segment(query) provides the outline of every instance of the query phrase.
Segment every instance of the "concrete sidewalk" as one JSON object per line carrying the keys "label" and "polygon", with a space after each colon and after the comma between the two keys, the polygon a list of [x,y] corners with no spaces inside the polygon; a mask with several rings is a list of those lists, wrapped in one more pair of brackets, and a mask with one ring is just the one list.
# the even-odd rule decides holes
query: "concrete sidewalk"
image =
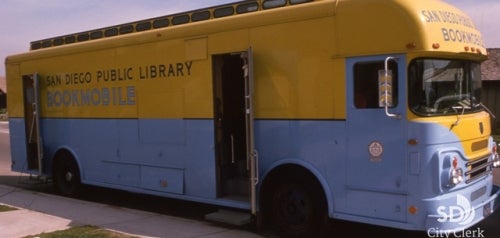
{"label": "concrete sidewalk", "polygon": [[73,226],[91,225],[141,237],[208,237],[212,238],[233,237],[260,237],[254,233],[217,226],[207,222],[174,217],[142,211],[112,206],[84,201],[21,189],[19,188],[0,185],[0,203],[20,209],[14,211],[0,212],[0,229],[2,237],[9,238],[16,238],[59,230],[63,230]]}

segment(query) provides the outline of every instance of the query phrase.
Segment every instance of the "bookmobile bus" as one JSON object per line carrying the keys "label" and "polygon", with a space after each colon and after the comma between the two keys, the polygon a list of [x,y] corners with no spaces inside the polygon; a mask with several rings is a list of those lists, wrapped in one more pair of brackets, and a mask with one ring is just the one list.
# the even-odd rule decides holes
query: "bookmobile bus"
{"label": "bookmobile bus", "polygon": [[469,17],[456,8],[437,0],[403,0],[381,1],[355,0],[266,0],[246,1],[160,17],[32,42],[30,52],[10,56],[5,60],[9,95],[8,107],[13,170],[51,179],[62,195],[76,194],[81,183],[204,203],[245,212],[260,221],[290,234],[312,234],[328,218],[338,219],[409,230],[453,232],[466,229],[482,220],[495,210],[498,204],[499,192],[492,182],[492,169],[500,164],[491,134],[489,110],[480,102],[481,80],[480,63],[488,57],[480,34]]}

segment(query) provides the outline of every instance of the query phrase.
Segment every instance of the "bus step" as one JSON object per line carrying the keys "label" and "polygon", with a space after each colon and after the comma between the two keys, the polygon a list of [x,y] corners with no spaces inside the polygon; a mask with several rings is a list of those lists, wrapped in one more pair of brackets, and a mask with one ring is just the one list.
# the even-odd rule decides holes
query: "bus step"
{"label": "bus step", "polygon": [[30,186],[34,186],[45,185],[50,183],[50,180],[46,177],[45,176],[31,175],[30,173],[29,177],[24,177],[23,175],[22,179],[19,179],[18,182],[20,184]]}
{"label": "bus step", "polygon": [[217,222],[218,222],[240,226],[247,224],[251,222],[252,222],[252,217],[249,213],[234,211],[221,209],[213,213],[207,214],[205,215],[205,219],[210,221]]}

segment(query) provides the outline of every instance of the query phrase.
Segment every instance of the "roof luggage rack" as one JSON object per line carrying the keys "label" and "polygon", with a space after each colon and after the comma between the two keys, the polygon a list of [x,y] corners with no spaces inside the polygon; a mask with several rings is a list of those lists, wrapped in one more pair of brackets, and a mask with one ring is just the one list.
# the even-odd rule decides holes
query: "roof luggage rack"
{"label": "roof luggage rack", "polygon": [[35,50],[52,47],[105,38],[157,29],[172,26],[203,21],[213,19],[242,14],[258,11],[310,2],[315,0],[251,0],[232,3],[218,6],[180,13],[147,19],[123,24],[102,28],[61,36],[56,37],[30,42],[30,49]]}

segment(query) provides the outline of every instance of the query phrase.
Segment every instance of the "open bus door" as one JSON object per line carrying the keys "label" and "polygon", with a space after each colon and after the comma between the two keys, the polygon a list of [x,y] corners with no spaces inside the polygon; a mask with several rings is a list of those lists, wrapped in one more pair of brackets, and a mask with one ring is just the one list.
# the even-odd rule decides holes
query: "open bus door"
{"label": "open bus door", "polygon": [[25,125],[27,168],[30,172],[35,172],[39,175],[42,175],[42,161],[43,151],[42,140],[40,134],[40,122],[39,83],[37,74],[30,75],[23,75],[22,78],[23,82],[24,110]]}
{"label": "open bus door", "polygon": [[256,214],[256,185],[258,181],[257,155],[254,144],[253,82],[253,64],[252,49],[250,48],[246,51],[212,55],[213,72],[214,106],[215,155],[217,163],[217,196],[223,199],[230,200],[237,202],[248,202],[251,206],[252,214]]}
{"label": "open bus door", "polygon": [[246,119],[245,117],[246,127],[246,139],[247,143],[246,150],[247,165],[247,169],[250,173],[249,183],[250,181],[250,192],[251,210],[253,215],[256,215],[256,205],[257,201],[256,194],[256,189],[258,181],[258,156],[256,148],[255,150],[254,131],[254,112],[253,108],[254,82],[253,72],[254,74],[253,63],[253,52],[251,47],[245,52],[240,55],[244,61],[244,66],[242,67],[244,71],[245,91],[245,111]]}

